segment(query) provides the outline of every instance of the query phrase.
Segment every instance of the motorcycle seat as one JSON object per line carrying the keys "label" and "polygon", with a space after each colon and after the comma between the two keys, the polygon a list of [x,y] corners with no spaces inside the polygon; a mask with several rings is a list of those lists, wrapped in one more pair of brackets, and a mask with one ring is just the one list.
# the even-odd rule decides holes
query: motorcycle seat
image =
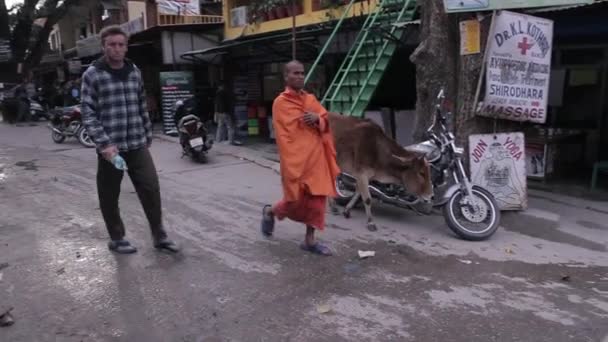
{"label": "motorcycle seat", "polygon": [[191,121],[198,122],[200,122],[200,120],[197,116],[190,114],[189,114],[180,119],[178,123],[178,127],[182,127],[187,123]]}

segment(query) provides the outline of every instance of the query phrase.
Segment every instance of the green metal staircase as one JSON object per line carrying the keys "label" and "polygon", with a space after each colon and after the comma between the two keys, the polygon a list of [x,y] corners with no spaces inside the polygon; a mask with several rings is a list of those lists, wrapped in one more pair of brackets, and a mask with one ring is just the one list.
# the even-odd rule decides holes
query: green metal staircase
{"label": "green metal staircase", "polygon": [[[324,106],[330,111],[358,117],[363,115],[390,62],[405,29],[402,25],[394,25],[413,21],[417,8],[416,0],[379,0],[378,5],[366,18],[362,27],[351,48],[322,99]],[[346,9],[309,72],[305,82],[309,80],[340,28],[355,0],[352,0]]]}

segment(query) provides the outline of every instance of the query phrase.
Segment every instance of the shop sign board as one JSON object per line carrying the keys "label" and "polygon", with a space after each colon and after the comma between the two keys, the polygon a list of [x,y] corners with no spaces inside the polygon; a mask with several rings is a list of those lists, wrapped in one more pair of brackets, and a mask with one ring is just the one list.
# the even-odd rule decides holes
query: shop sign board
{"label": "shop sign board", "polygon": [[199,0],[157,0],[156,3],[158,7],[158,13],[168,15],[200,15],[200,7]]}
{"label": "shop sign board", "polygon": [[523,122],[545,123],[547,115],[547,108],[549,93],[553,36],[553,21],[513,12],[503,11],[495,17],[494,29],[491,33],[490,44],[486,58],[486,87],[485,98],[478,115]]}
{"label": "shop sign board", "polygon": [[479,54],[481,52],[480,35],[480,22],[474,18],[473,20],[460,21],[460,37],[461,49],[460,54],[464,56],[465,55]]}
{"label": "shop sign board", "polygon": [[473,135],[469,137],[470,154],[469,152],[471,176],[473,183],[483,187],[493,194],[501,210],[527,210],[527,189],[525,143],[524,134],[520,132]]}
{"label": "shop sign board", "polygon": [[174,118],[177,100],[186,100],[194,95],[194,80],[193,73],[189,71],[177,71],[175,72],[160,72],[160,81],[162,101],[163,126],[165,134],[173,134],[177,133]]}

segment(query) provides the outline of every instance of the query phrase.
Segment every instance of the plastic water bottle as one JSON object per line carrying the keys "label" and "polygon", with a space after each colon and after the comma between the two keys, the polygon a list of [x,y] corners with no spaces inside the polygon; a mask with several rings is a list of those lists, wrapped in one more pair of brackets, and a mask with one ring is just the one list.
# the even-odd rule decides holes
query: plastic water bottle
{"label": "plastic water bottle", "polygon": [[125,160],[118,154],[116,154],[112,159],[112,163],[116,169],[124,171],[128,170],[128,168]]}

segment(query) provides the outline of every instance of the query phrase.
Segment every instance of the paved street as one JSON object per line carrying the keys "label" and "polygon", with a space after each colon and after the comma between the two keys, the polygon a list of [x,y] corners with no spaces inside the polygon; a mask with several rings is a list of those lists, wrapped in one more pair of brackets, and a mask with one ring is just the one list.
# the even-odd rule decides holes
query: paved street
{"label": "paved street", "polygon": [[[15,127],[0,123],[0,311],[14,306],[15,326],[0,328],[0,341],[464,341],[601,341],[608,336],[608,204],[532,192],[531,209],[524,214],[504,214],[503,226],[490,241],[473,243],[456,239],[438,215],[427,217],[383,205],[375,206],[379,232],[367,232],[363,210],[355,211],[351,220],[329,215],[329,228],[320,237],[336,251],[337,256],[325,258],[307,254],[297,248],[304,229],[293,222],[280,222],[273,239],[264,239],[258,231],[262,205],[280,199],[280,179],[275,171],[239,157],[248,150],[218,145],[205,166],[181,158],[177,144],[157,139],[151,148],[159,171],[166,227],[184,249],[180,256],[167,255],[154,250],[143,212],[128,178],[124,178],[121,210],[131,242],[140,249],[134,256],[115,255],[106,250],[107,236],[99,211],[95,186],[96,157],[93,150],[82,148],[74,139],[55,145],[43,123],[35,127]],[[357,250],[376,250],[374,258],[358,260]]]}

